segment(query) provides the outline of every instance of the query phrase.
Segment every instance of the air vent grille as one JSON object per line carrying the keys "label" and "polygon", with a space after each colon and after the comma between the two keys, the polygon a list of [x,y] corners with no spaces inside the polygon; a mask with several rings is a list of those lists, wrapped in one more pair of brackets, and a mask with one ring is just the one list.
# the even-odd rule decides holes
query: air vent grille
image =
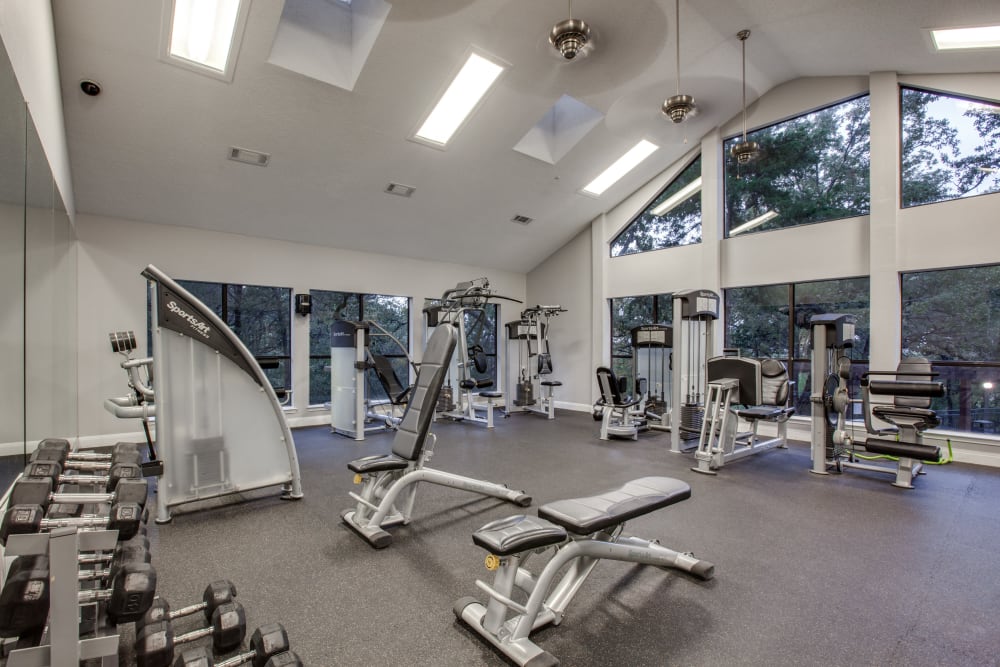
{"label": "air vent grille", "polygon": [[252,150],[236,147],[230,147],[228,158],[234,161],[263,167],[269,165],[270,154]]}
{"label": "air vent grille", "polygon": [[386,187],[384,191],[387,193],[403,197],[410,197],[415,190],[415,187],[396,183],[390,183]]}
{"label": "air vent grille", "polygon": [[511,221],[522,225],[526,225],[530,224],[533,220],[533,218],[518,214],[512,217]]}

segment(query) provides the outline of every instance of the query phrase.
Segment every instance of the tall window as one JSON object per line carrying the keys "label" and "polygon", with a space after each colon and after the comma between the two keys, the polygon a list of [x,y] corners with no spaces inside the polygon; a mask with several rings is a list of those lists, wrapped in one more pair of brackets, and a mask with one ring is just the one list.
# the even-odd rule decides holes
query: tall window
{"label": "tall window", "polygon": [[789,377],[796,381],[794,406],[798,415],[808,416],[810,412],[811,373],[810,318],[815,314],[833,313],[854,314],[857,318],[854,346],[845,353],[852,358],[852,392],[856,397],[861,373],[868,369],[870,319],[869,314],[869,278],[856,278],[725,289],[726,347],[739,349],[742,355],[761,358],[774,358],[783,362],[789,370]]}
{"label": "tall window", "polygon": [[902,145],[901,155],[902,207],[908,207],[1000,191],[1000,103],[969,98],[906,87],[900,88]]}
{"label": "tall window", "polygon": [[612,257],[645,252],[676,246],[700,243],[702,238],[701,197],[701,156],[699,155],[640,213],[615,238],[610,245],[610,252]]}
{"label": "tall window", "polygon": [[760,153],[748,164],[738,165],[729,149],[742,138],[735,137],[724,141],[725,178],[725,223],[728,236],[864,215],[869,213],[870,126],[869,97],[866,95],[749,133],[747,138],[760,144]]}
{"label": "tall window", "polygon": [[198,281],[178,280],[179,284],[198,298],[224,321],[246,346],[259,362],[277,362],[277,368],[268,368],[263,371],[275,388],[291,388],[291,288],[250,285],[241,285]]}
{"label": "tall window", "polygon": [[[389,339],[383,336],[370,336],[370,346],[371,352],[388,357],[398,377],[404,385],[409,381],[409,367],[406,355],[409,351],[409,297],[316,290],[310,290],[312,309],[310,316],[310,384],[309,405],[321,405],[330,401],[330,326],[336,320],[360,321],[367,320],[375,322],[391,333],[406,349],[402,350]],[[385,398],[381,384],[369,381],[368,388],[374,399]]]}
{"label": "tall window", "polygon": [[633,354],[631,344],[631,331],[635,326],[654,324],[670,324],[672,320],[672,303],[671,294],[665,294],[621,297],[609,299],[611,314],[611,355],[612,369],[618,377],[627,377],[630,387],[634,386],[635,372],[633,365]]}
{"label": "tall window", "polygon": [[997,394],[1000,389],[1000,264],[906,273],[901,274],[902,319],[901,324],[901,356],[922,356],[931,360],[935,371],[946,385],[947,395],[933,401],[932,406],[938,413],[944,428],[966,431],[1000,432],[1000,407]]}

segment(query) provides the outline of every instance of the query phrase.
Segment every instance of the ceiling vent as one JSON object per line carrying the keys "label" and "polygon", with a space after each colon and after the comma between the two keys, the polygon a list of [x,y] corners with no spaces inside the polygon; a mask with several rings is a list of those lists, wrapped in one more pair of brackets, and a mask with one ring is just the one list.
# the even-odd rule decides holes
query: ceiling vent
{"label": "ceiling vent", "polygon": [[523,225],[527,225],[533,221],[533,218],[518,214],[512,217],[510,221]]}
{"label": "ceiling vent", "polygon": [[396,183],[390,183],[386,187],[384,191],[387,193],[403,197],[410,197],[415,190],[415,187]]}
{"label": "ceiling vent", "polygon": [[230,147],[228,159],[235,161],[262,167],[269,165],[270,154],[237,147]]}

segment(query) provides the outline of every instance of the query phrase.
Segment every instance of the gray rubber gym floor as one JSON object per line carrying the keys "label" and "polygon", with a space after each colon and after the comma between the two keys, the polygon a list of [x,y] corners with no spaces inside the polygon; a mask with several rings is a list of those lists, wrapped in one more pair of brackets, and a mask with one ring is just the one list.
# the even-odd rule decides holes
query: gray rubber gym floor
{"label": "gray rubber gym floor", "polygon": [[[600,442],[591,415],[560,411],[555,421],[524,415],[499,420],[495,431],[469,424],[439,423],[432,467],[506,483],[532,494],[536,504],[595,493],[647,474],[677,477],[692,484],[692,499],[630,522],[624,531],[715,562],[716,578],[706,583],[674,571],[611,561],[601,561],[568,609],[562,625],[534,633],[535,641],[567,665],[1000,665],[1000,580],[998,576],[1000,471],[959,464],[932,468],[910,492],[891,487],[889,476],[854,471],[824,478],[808,474],[808,449],[796,444],[731,464],[715,478],[692,473],[690,456],[669,454],[667,434],[646,433],[637,441]],[[391,434],[379,434],[359,444],[320,427],[295,431],[306,498],[288,503],[267,492],[213,510],[177,511],[171,524],[150,528],[161,593],[176,607],[198,599],[206,583],[221,576],[234,580],[252,627],[273,620],[286,624],[294,648],[308,665],[394,665],[463,666],[508,664],[494,649],[455,621],[451,605],[462,596],[482,597],[474,580],[493,581],[483,564],[485,552],[471,543],[471,533],[486,522],[523,511],[504,502],[422,484],[412,525],[393,529],[394,544],[376,552],[341,523],[338,513],[351,505],[349,459],[389,450]],[[193,618],[178,621],[179,632],[198,625]]]}

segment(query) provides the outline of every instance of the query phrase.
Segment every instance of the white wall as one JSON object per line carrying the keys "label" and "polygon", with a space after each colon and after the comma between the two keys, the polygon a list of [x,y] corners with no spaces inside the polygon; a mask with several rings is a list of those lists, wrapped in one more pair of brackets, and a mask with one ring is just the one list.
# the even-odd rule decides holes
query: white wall
{"label": "white wall", "polygon": [[584,410],[592,405],[590,389],[593,378],[593,368],[597,365],[591,358],[591,341],[592,304],[591,293],[592,269],[590,257],[591,237],[589,228],[578,235],[527,276],[528,289],[526,305],[560,305],[568,311],[551,319],[549,332],[550,348],[553,359],[553,378],[562,382],[562,386],[554,391],[557,407]]}
{"label": "white wall", "polygon": [[[113,440],[113,434],[138,432],[138,424],[124,423],[102,410],[104,398],[127,394],[126,378],[108,344],[109,331],[134,330],[145,355],[146,307],[146,282],[139,274],[147,264],[154,264],[173,278],[290,287],[295,294],[317,289],[380,293],[412,297],[411,312],[415,328],[410,338],[415,356],[419,360],[424,338],[420,313],[424,297],[437,297],[456,283],[486,275],[497,293],[525,300],[525,275],[484,269],[468,265],[431,262],[211,232],[183,227],[156,225],[80,214],[77,218],[79,282],[79,432],[89,445],[101,444],[101,436]],[[325,412],[308,412],[308,317],[293,315],[292,328],[293,383],[295,410],[288,415],[293,424],[312,414],[318,423],[329,419]],[[501,305],[501,322],[517,316],[520,307]]]}
{"label": "white wall", "polygon": [[[576,265],[588,257],[592,263],[592,305],[591,341],[567,350],[575,367],[607,361],[609,328],[607,298],[658,293],[694,288],[719,290],[731,287],[861,276],[872,276],[872,366],[895,367],[899,357],[899,315],[898,272],[1000,262],[1000,227],[996,224],[1000,193],[908,209],[899,209],[898,143],[899,113],[897,82],[1000,100],[1000,78],[994,74],[947,76],[898,76],[893,73],[875,73],[868,77],[804,78],[775,87],[748,108],[748,128],[766,126],[872,90],[872,213],[868,216],[722,239],[721,140],[742,131],[741,115],[702,139],[703,177],[703,243],[610,259],[608,242],[674,178],[694,155],[687,155],[620,204],[591,223],[591,248],[573,242],[528,275],[529,294],[539,278],[559,274],[547,264]],[[962,434],[952,437],[957,459],[1000,466],[1000,438]],[[590,395],[596,397],[596,382],[589,378]],[[585,290],[587,286],[574,280],[572,288]]]}

